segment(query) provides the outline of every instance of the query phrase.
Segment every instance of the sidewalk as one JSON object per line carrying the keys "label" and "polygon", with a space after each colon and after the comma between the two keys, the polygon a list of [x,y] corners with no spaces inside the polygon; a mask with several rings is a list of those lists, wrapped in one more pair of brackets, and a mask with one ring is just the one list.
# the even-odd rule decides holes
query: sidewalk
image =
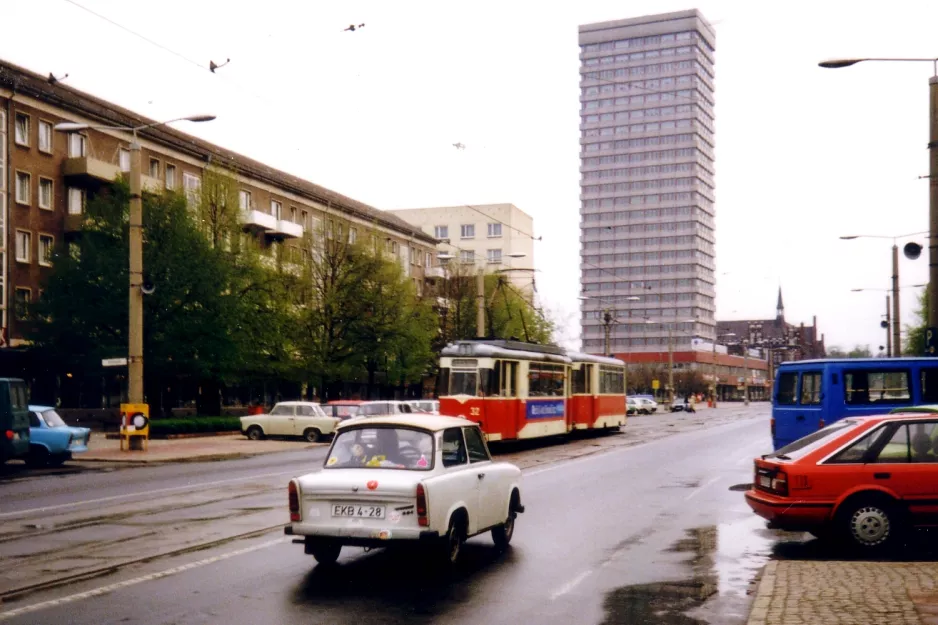
{"label": "sidewalk", "polygon": [[938,562],[799,561],[783,560],[770,562],[763,571],[747,625],[938,625]]}
{"label": "sidewalk", "polygon": [[120,451],[120,441],[116,439],[106,439],[104,433],[93,432],[89,441],[89,451],[74,455],[73,462],[107,462],[141,464],[169,462],[192,462],[241,458],[270,453],[316,448],[328,445],[328,443],[317,443],[313,444],[298,440],[270,440],[252,441],[240,434],[167,440],[161,439],[152,439],[148,441],[148,449],[144,451]]}

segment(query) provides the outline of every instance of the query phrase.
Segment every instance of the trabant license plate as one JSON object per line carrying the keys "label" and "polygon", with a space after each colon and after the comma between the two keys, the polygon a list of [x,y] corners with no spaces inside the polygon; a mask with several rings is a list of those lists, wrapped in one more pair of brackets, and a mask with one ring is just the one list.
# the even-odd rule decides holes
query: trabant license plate
{"label": "trabant license plate", "polygon": [[772,479],[767,476],[759,476],[759,482],[761,487],[768,488],[772,488]]}
{"label": "trabant license plate", "polygon": [[385,519],[385,506],[358,505],[354,504],[349,505],[333,504],[332,516],[337,517],[368,518]]}

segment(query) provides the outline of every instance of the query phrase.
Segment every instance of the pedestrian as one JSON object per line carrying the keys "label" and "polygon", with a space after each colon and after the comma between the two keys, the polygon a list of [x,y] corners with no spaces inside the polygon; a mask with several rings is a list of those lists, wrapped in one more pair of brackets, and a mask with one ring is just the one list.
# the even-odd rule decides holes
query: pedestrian
{"label": "pedestrian", "polygon": [[696,396],[695,395],[691,395],[689,399],[689,404],[686,409],[688,412],[695,413]]}

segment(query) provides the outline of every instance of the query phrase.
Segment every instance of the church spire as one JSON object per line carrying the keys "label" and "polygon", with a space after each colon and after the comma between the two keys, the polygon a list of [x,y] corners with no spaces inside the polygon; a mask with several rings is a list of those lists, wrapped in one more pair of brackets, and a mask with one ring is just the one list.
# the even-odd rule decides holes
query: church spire
{"label": "church spire", "polygon": [[779,287],[776,314],[776,320],[780,321],[784,320],[784,308],[782,296],[782,292],[781,287]]}

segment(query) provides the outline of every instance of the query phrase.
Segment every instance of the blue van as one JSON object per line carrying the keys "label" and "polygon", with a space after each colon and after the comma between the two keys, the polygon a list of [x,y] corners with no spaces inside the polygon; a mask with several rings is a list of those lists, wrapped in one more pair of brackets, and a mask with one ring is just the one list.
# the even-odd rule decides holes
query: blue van
{"label": "blue van", "polygon": [[777,369],[773,394],[771,430],[775,450],[845,417],[884,414],[894,409],[938,402],[938,358],[908,358],[850,359],[820,359],[781,363]]}
{"label": "blue van", "polygon": [[0,465],[12,459],[26,457],[29,451],[30,433],[29,427],[28,398],[27,386],[23,379],[12,378],[0,378]]}

